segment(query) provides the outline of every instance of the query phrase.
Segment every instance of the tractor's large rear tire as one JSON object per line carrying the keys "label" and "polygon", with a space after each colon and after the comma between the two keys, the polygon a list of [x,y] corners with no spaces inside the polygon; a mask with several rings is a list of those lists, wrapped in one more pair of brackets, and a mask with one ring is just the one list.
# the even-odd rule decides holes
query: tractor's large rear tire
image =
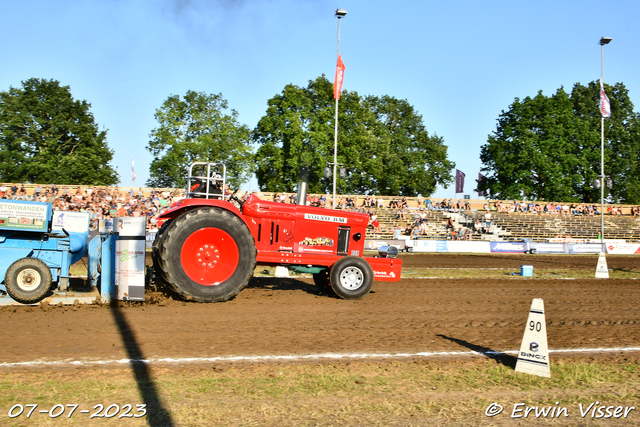
{"label": "tractor's large rear tire", "polygon": [[153,263],[151,269],[150,273],[151,275],[150,280],[150,284],[154,285],[158,288],[162,287],[165,283],[164,278],[162,272],[160,261],[160,250],[162,246],[164,237],[166,230],[170,224],[170,221],[165,221],[162,225],[158,230],[152,244],[151,253]]}
{"label": "tractor's large rear tire", "polygon": [[209,302],[226,301],[236,296],[248,283],[253,274],[256,263],[256,251],[254,239],[245,223],[236,215],[220,208],[199,208],[186,212],[171,222],[159,237],[158,246],[155,251],[162,277],[168,286],[185,299],[201,302]]}
{"label": "tractor's large rear tire", "polygon": [[32,304],[37,303],[44,299],[51,288],[52,276],[50,269],[45,262],[39,259],[27,257],[19,259],[13,263],[7,270],[5,276],[5,284],[7,292],[15,301],[25,304]]}

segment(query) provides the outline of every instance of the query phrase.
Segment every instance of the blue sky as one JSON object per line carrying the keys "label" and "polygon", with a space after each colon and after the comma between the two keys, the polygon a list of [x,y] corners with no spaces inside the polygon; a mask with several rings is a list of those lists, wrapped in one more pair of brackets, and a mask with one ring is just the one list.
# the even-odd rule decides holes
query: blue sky
{"label": "blue sky", "polygon": [[[576,81],[584,84],[600,78],[600,36],[614,38],[605,49],[605,83],[624,82],[638,111],[640,107],[640,33],[637,22],[640,12],[640,1],[540,0],[535,2],[462,0],[445,2],[356,0],[226,0],[86,1],[2,0],[3,23],[0,27],[0,91],[19,86],[30,77],[58,80],[71,88],[74,98],[88,100],[97,123],[108,130],[108,146],[116,152],[111,165],[117,167],[123,186],[131,186],[130,157],[135,158],[137,179],[133,185],[145,185],[151,157],[146,148],[151,130],[157,125],[153,112],[172,94],[184,95],[187,90],[222,93],[243,123],[253,129],[266,110],[267,101],[290,83],[303,86],[323,73],[333,81],[336,58],[338,23],[333,11],[339,7],[349,13],[342,21],[340,50],[346,65],[344,89],[364,95],[388,95],[408,100],[422,116],[428,131],[443,137],[451,159],[467,177],[464,193],[476,198],[474,181],[481,167],[480,149],[496,126],[497,117],[518,97],[534,96],[540,89],[548,96],[563,85],[568,92]],[[456,197],[454,186],[436,191],[435,197]],[[254,179],[245,189],[257,187]]]}

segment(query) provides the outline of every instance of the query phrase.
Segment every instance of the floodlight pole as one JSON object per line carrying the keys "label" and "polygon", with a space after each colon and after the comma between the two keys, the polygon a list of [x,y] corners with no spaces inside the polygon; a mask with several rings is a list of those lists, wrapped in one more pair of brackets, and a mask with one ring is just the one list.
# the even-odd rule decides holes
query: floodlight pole
{"label": "floodlight pole", "polygon": [[[339,100],[336,96],[335,103],[335,109],[334,132],[334,149],[333,172],[333,189],[332,208],[336,210],[336,191],[337,169],[337,151],[338,129],[338,106]],[[341,18],[345,16],[347,12],[343,9],[338,9],[335,11],[335,15],[338,19],[337,51],[337,57],[339,60],[340,52],[340,26]],[[334,85],[338,83],[335,81]]]}
{"label": "floodlight pole", "polygon": [[[606,254],[606,250],[604,242],[604,192],[605,184],[604,161],[604,120],[605,118],[601,110],[601,175],[600,179],[601,195],[601,236],[601,252]],[[608,44],[612,39],[608,37],[601,37],[599,43],[601,46],[601,84],[604,85],[603,75],[604,73],[604,45]]]}

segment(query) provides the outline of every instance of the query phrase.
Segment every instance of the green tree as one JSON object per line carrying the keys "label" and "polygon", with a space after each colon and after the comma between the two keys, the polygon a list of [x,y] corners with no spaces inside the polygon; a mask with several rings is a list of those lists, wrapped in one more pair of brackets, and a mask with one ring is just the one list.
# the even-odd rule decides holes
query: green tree
{"label": "green tree", "polygon": [[252,152],[250,144],[250,132],[248,127],[239,123],[237,119],[238,113],[232,109],[227,114],[228,104],[221,94],[208,94],[189,90],[183,98],[178,95],[171,95],[165,100],[160,108],[156,110],[155,117],[159,125],[151,132],[147,150],[152,153],[153,159],[150,168],[150,177],[146,184],[153,187],[185,187],[188,167],[191,163],[198,161],[225,163],[227,168],[227,180],[234,189],[248,181],[253,172]]}
{"label": "green tree", "polygon": [[[449,185],[453,179],[450,171],[456,166],[447,159],[447,148],[440,137],[428,135],[421,118],[406,100],[398,100],[389,96],[374,96],[360,97],[357,92],[342,91],[338,113],[338,163],[344,163],[347,170],[347,178],[337,180],[338,190],[348,193],[416,196],[433,194],[437,185]],[[282,92],[268,101],[268,109],[252,133],[252,139],[259,147],[256,154],[257,177],[260,188],[264,191],[293,192],[298,184],[300,167],[305,166],[309,171],[309,192],[316,193],[332,191],[333,178],[323,178],[323,168],[333,160],[335,107],[332,84],[322,75],[304,88],[288,84]]]}
{"label": "green tree", "polygon": [[0,92],[0,181],[96,185],[111,185],[119,183],[119,175],[109,164],[113,156],[113,151],[108,148],[106,140],[106,131],[100,131],[89,110],[91,105],[85,101],[74,100],[68,86],[61,86],[58,81],[32,78],[22,82],[22,88],[12,88],[7,92]]}
{"label": "green tree", "polygon": [[[533,98],[527,97],[521,101],[517,97],[507,112],[503,111],[498,120],[497,129],[488,137],[488,141],[481,149],[482,172],[489,172],[486,179],[479,183],[478,189],[487,191],[489,197],[499,199],[516,199],[568,201],[587,203],[599,201],[600,191],[593,188],[593,181],[600,176],[600,142],[599,83],[593,82],[585,87],[578,83],[574,85],[572,92],[568,94],[561,87],[553,96],[547,97],[540,92]],[[640,186],[638,160],[638,115],[634,112],[627,90],[619,83],[612,87],[605,85],[612,107],[612,117],[605,119],[605,173],[613,178],[615,185],[609,196],[612,202],[637,203]]]}

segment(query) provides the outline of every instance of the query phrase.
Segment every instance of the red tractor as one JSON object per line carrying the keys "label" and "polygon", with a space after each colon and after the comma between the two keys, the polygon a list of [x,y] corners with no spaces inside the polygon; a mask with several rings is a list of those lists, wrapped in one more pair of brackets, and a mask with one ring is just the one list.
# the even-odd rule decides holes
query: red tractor
{"label": "red tractor", "polygon": [[[226,193],[226,175],[224,164],[194,163],[189,169],[187,198],[179,201],[158,218],[164,222],[157,234],[153,246],[154,273],[173,290],[187,300],[206,302],[226,301],[236,296],[248,283],[257,264],[268,266],[285,266],[292,271],[312,274],[315,283],[322,291],[334,293],[344,299],[361,299],[371,290],[373,280],[399,281],[401,273],[401,260],[393,258],[398,251],[392,249],[378,257],[363,257],[365,236],[369,218],[367,214],[314,207],[298,204],[288,204],[265,201],[251,194],[244,202]],[[304,189],[299,196],[304,202],[306,195]]]}

